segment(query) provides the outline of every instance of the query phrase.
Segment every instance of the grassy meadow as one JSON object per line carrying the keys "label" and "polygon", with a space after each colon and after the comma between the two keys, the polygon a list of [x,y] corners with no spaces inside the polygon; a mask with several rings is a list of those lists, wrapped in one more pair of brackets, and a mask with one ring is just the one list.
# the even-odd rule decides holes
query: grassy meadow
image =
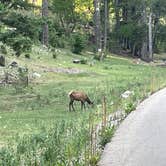
{"label": "grassy meadow", "polygon": [[[8,143],[12,144],[16,144],[18,137],[27,137],[23,135],[41,134],[44,131],[49,131],[62,122],[68,123],[72,123],[73,127],[83,128],[83,126],[88,124],[89,114],[93,114],[95,121],[99,122],[101,119],[101,111],[102,97],[106,95],[108,114],[117,110],[124,109],[126,102],[137,104],[137,102],[166,85],[166,69],[163,67],[158,67],[154,64],[156,63],[150,64],[145,63],[141,61],[138,65],[133,59],[109,55],[103,62],[99,62],[93,59],[89,52],[86,52],[82,55],[75,55],[67,50],[61,50],[57,52],[56,58],[52,58],[52,53],[44,49],[34,48],[30,60],[23,57],[17,58],[7,58],[8,63],[14,60],[18,62],[22,66],[27,66],[29,70],[30,83],[28,87],[24,89],[18,89],[10,85],[0,85],[0,148],[7,146]],[[78,90],[85,91],[95,104],[93,108],[90,107],[83,111],[80,108],[80,103],[75,103],[76,112],[68,112],[68,105],[69,101],[68,94],[71,90]],[[119,96],[126,90],[134,91],[134,94],[130,100],[124,100]],[[82,59],[87,58],[87,64],[75,64],[71,61],[74,59]],[[36,73],[40,73],[41,77],[33,78],[32,73]],[[60,130],[63,128],[61,125]]]}

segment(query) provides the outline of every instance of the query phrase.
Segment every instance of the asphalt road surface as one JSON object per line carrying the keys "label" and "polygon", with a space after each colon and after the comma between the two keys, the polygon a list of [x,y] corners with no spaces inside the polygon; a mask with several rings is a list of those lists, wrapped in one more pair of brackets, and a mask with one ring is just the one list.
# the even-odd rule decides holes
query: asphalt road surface
{"label": "asphalt road surface", "polygon": [[136,111],[133,111],[122,123],[117,130],[111,142],[107,144],[105,148],[98,166],[166,166],[166,88],[154,94],[147,99],[138,106]]}

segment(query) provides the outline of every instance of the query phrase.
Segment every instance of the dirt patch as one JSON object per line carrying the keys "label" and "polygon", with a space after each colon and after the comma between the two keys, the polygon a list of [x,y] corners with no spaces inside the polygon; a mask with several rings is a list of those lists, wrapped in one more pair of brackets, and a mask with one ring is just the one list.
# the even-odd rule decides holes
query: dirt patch
{"label": "dirt patch", "polygon": [[52,68],[44,66],[37,65],[37,67],[38,67],[44,71],[42,72],[48,72],[61,73],[70,74],[74,74],[87,73],[83,70],[81,70],[77,68],[70,68],[72,67],[64,68],[60,67]]}
{"label": "dirt patch", "polygon": [[166,63],[159,63],[161,64],[157,64],[156,66],[161,67],[166,67]]}
{"label": "dirt patch", "polygon": [[0,99],[8,101],[11,99],[30,99],[38,97],[37,95],[31,94],[26,94],[22,95],[18,95],[7,97],[3,97]]}

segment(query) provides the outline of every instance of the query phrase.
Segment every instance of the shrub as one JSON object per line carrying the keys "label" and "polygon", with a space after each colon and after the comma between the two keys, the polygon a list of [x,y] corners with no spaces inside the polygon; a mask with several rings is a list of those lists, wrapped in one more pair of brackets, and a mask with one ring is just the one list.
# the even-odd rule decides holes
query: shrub
{"label": "shrub", "polygon": [[97,166],[99,159],[99,155],[94,155],[96,156],[92,156],[89,160],[89,165],[92,166]]}
{"label": "shrub", "polygon": [[96,53],[93,58],[94,59],[100,61],[100,56]]}
{"label": "shrub", "polygon": [[84,36],[82,35],[84,34],[74,34],[72,37],[72,52],[78,54],[82,53],[81,52],[85,47],[85,45],[86,41]]}
{"label": "shrub", "polygon": [[101,131],[99,137],[100,135],[100,143],[99,143],[103,149],[107,143],[110,142],[111,139],[114,133],[115,128],[113,127],[105,127],[107,128],[103,128]]}
{"label": "shrub", "polygon": [[16,53],[16,56],[20,56],[21,54],[22,53],[28,51],[30,51],[32,47],[32,43],[30,39],[31,38],[25,37],[24,37],[20,35],[21,36],[18,36],[15,38],[10,39],[9,44],[10,42],[9,46],[10,45]]}
{"label": "shrub", "polygon": [[57,57],[57,50],[55,48],[51,48],[52,55],[53,59],[56,59]]}
{"label": "shrub", "polygon": [[55,19],[49,19],[48,23],[49,25],[49,44],[53,47],[65,48],[68,44],[68,36],[67,38],[64,34],[64,30],[60,24],[59,25],[59,21],[56,17]]}
{"label": "shrub", "polygon": [[6,49],[5,45],[1,44],[3,45],[0,45],[0,52],[3,54],[7,54],[7,47]]}
{"label": "shrub", "polygon": [[81,59],[80,62],[82,64],[87,64],[87,59],[83,58],[85,59]]}
{"label": "shrub", "polygon": [[67,39],[63,36],[59,36],[55,33],[56,34],[50,35],[50,37],[49,41],[50,45],[54,47],[65,48],[67,44]]}

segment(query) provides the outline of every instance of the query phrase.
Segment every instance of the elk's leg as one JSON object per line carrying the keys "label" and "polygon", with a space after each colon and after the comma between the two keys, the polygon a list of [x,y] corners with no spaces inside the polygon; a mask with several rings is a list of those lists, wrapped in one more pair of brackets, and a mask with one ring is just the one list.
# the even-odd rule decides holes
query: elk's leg
{"label": "elk's leg", "polygon": [[83,109],[86,110],[85,106],[85,102],[81,101],[81,107],[82,105],[81,109],[85,108]]}
{"label": "elk's leg", "polygon": [[86,105],[88,109],[90,108],[88,102],[87,105]]}
{"label": "elk's leg", "polygon": [[83,104],[84,106],[85,112],[86,110],[85,102]]}
{"label": "elk's leg", "polygon": [[83,110],[83,107],[84,103],[85,102],[81,101],[81,110]]}
{"label": "elk's leg", "polygon": [[71,100],[69,103],[69,111],[71,111]]}
{"label": "elk's leg", "polygon": [[72,103],[71,105],[74,112],[75,110],[74,105],[72,104],[74,104],[74,100],[73,99],[71,103]]}
{"label": "elk's leg", "polygon": [[69,105],[69,111],[71,111],[71,106],[74,112],[75,110],[73,104],[74,101],[72,100],[70,100]]}

